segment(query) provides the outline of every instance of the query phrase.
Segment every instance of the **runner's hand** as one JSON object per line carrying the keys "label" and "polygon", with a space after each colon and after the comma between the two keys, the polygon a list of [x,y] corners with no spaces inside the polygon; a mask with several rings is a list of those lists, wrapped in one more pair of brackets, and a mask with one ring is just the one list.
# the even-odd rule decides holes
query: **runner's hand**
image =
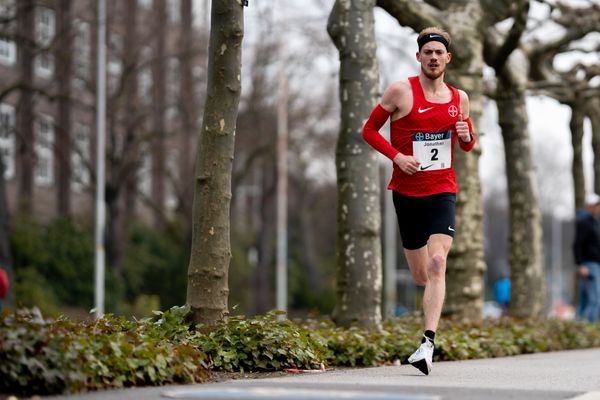
{"label": "runner's hand", "polygon": [[463,121],[463,118],[462,114],[460,114],[456,123],[455,126],[458,136],[463,142],[468,143],[472,140],[471,136],[467,122]]}
{"label": "runner's hand", "polygon": [[393,161],[397,164],[401,171],[409,175],[413,174],[419,169],[420,162],[412,156],[404,155],[399,153],[394,157]]}
{"label": "runner's hand", "polygon": [[579,275],[583,277],[583,278],[587,278],[590,274],[589,270],[586,266],[582,265],[578,267],[578,271]]}

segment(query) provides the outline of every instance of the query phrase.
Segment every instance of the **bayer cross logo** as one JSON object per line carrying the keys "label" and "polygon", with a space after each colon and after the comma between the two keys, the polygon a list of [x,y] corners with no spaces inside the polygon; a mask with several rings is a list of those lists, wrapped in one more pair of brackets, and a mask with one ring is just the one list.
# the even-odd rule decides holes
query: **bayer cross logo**
{"label": "bayer cross logo", "polygon": [[420,141],[424,140],[424,134],[420,132],[416,133],[414,137],[416,141]]}
{"label": "bayer cross logo", "polygon": [[448,108],[448,112],[451,117],[456,117],[458,114],[458,110],[456,106],[452,105]]}

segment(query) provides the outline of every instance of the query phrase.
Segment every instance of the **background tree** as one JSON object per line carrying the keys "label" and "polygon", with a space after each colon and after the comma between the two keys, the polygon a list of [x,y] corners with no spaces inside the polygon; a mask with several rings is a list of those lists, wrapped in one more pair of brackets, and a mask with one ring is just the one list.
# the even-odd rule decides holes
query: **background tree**
{"label": "background tree", "polygon": [[228,312],[228,269],[231,256],[230,241],[231,168],[233,159],[234,137],[238,107],[241,91],[241,47],[243,35],[243,7],[238,0],[213,0],[211,12],[211,29],[209,49],[207,95],[196,167],[191,256],[188,273],[187,303],[191,305],[193,321],[209,327],[227,318]]}
{"label": "background tree", "polygon": [[528,73],[527,63],[523,62],[524,55],[517,49],[526,26],[529,8],[529,1],[521,1],[514,4],[513,15],[513,25],[507,34],[502,35],[494,25],[488,29],[484,50],[486,61],[496,71],[497,87],[494,96],[498,109],[499,121],[502,131],[506,164],[510,216],[509,245],[509,257],[511,288],[510,311],[512,315],[523,317],[539,317],[545,315],[545,282],[541,214],[537,189],[537,181],[531,151],[531,141],[529,137],[526,104],[527,77]]}
{"label": "background tree", "polygon": [[362,140],[362,127],[377,100],[379,78],[374,27],[374,14],[375,0],[336,0],[328,21],[327,30],[338,50],[340,58],[339,95],[341,106],[341,122],[336,151],[336,167],[338,183],[337,252],[337,295],[333,318],[339,325],[349,326],[355,323],[370,329],[379,329],[381,321],[381,250],[380,233],[381,219],[377,153]]}
{"label": "background tree", "polygon": [[20,76],[19,80],[22,84],[16,112],[16,125],[17,145],[20,162],[17,169],[18,183],[18,197],[19,211],[25,215],[31,215],[33,208],[33,197],[35,156],[34,145],[35,141],[34,134],[34,94],[31,86],[33,82],[35,41],[34,36],[34,14],[35,2],[31,0],[25,0],[17,2],[17,45],[20,50],[17,56]]}
{"label": "background tree", "polygon": [[152,102],[153,106],[152,121],[152,138],[151,142],[152,166],[152,192],[151,196],[156,212],[154,222],[157,227],[163,224],[163,217],[164,205],[166,198],[165,184],[166,170],[166,156],[165,152],[166,136],[165,118],[166,102],[166,82],[167,60],[165,56],[166,4],[166,0],[154,0],[153,4],[154,32],[152,37],[154,42],[153,44],[154,58],[152,65]]}
{"label": "background tree", "polygon": [[71,167],[72,153],[71,122],[71,108],[70,104],[72,75],[71,71],[72,63],[71,0],[61,0],[57,2],[56,17],[56,42],[54,54],[57,85],[57,103],[58,111],[55,152],[57,165],[56,169],[57,183],[57,210],[59,215],[68,216],[71,212],[71,193],[72,171]]}
{"label": "background tree", "polygon": [[[232,236],[233,256],[230,267],[230,303],[236,305],[235,312],[247,315],[260,314],[274,308],[275,232],[275,184],[277,107],[278,103],[277,86],[282,70],[289,87],[288,106],[288,241],[289,307],[292,316],[308,312],[330,313],[334,303],[335,251],[335,187],[334,164],[335,140],[339,106],[331,97],[337,86],[336,77],[338,68],[333,61],[336,51],[327,35],[323,35],[323,25],[327,18],[324,2],[314,0],[291,6],[288,13],[282,13],[266,4],[258,3],[251,7],[252,19],[261,22],[244,38],[244,47],[248,49],[242,71],[245,89],[242,94],[238,118],[233,171],[232,224]],[[252,289],[248,291],[248,282],[252,282]],[[294,29],[283,28],[296,25]]]}
{"label": "background tree", "polygon": [[[536,40],[532,42],[529,57],[531,68],[529,77],[532,82],[533,90],[550,96],[570,107],[572,112],[569,125],[571,133],[573,152],[572,172],[574,185],[574,205],[576,209],[584,206],[585,187],[582,153],[583,126],[588,102],[597,95],[598,89],[591,86],[589,82],[597,73],[593,67],[588,70],[587,66],[577,63],[567,70],[560,70],[555,67],[555,60],[561,55],[578,50],[576,44],[578,40],[585,38],[589,34],[597,31],[597,27],[600,22],[600,5],[594,3],[584,6],[571,6],[565,3],[557,3],[553,5],[549,4],[551,21],[564,29],[562,34],[549,41]],[[592,48],[592,52],[598,52],[598,44],[596,40],[596,48]]]}

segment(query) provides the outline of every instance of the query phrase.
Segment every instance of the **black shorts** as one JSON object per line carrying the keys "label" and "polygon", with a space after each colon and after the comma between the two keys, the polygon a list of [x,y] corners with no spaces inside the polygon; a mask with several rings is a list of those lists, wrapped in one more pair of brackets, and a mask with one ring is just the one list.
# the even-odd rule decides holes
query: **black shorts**
{"label": "black shorts", "polygon": [[404,248],[410,250],[418,249],[426,245],[431,234],[444,234],[454,237],[455,227],[455,211],[456,195],[453,193],[441,193],[429,196],[421,197],[405,196],[392,190],[394,204],[397,216],[402,243]]}

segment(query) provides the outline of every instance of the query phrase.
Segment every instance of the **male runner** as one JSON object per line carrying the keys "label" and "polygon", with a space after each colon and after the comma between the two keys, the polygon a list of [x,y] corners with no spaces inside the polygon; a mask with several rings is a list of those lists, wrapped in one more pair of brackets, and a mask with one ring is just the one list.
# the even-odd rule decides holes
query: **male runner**
{"label": "male runner", "polygon": [[[446,261],[455,231],[455,207],[457,187],[453,163],[453,150],[456,139],[463,151],[470,151],[476,143],[469,117],[469,100],[467,94],[444,83],[445,68],[453,56],[448,51],[451,39],[448,33],[436,27],[429,27],[420,32],[417,41],[419,49],[415,57],[421,65],[420,75],[392,84],[386,89],[380,102],[372,112],[363,129],[363,138],[375,149],[393,161],[393,174],[388,189],[392,190],[404,251],[414,280],[417,285],[425,286],[423,304],[425,320],[425,330],[420,347],[407,360],[427,376],[431,370],[435,334],[441,314],[445,293],[445,277]],[[391,116],[391,145],[378,131]]]}

